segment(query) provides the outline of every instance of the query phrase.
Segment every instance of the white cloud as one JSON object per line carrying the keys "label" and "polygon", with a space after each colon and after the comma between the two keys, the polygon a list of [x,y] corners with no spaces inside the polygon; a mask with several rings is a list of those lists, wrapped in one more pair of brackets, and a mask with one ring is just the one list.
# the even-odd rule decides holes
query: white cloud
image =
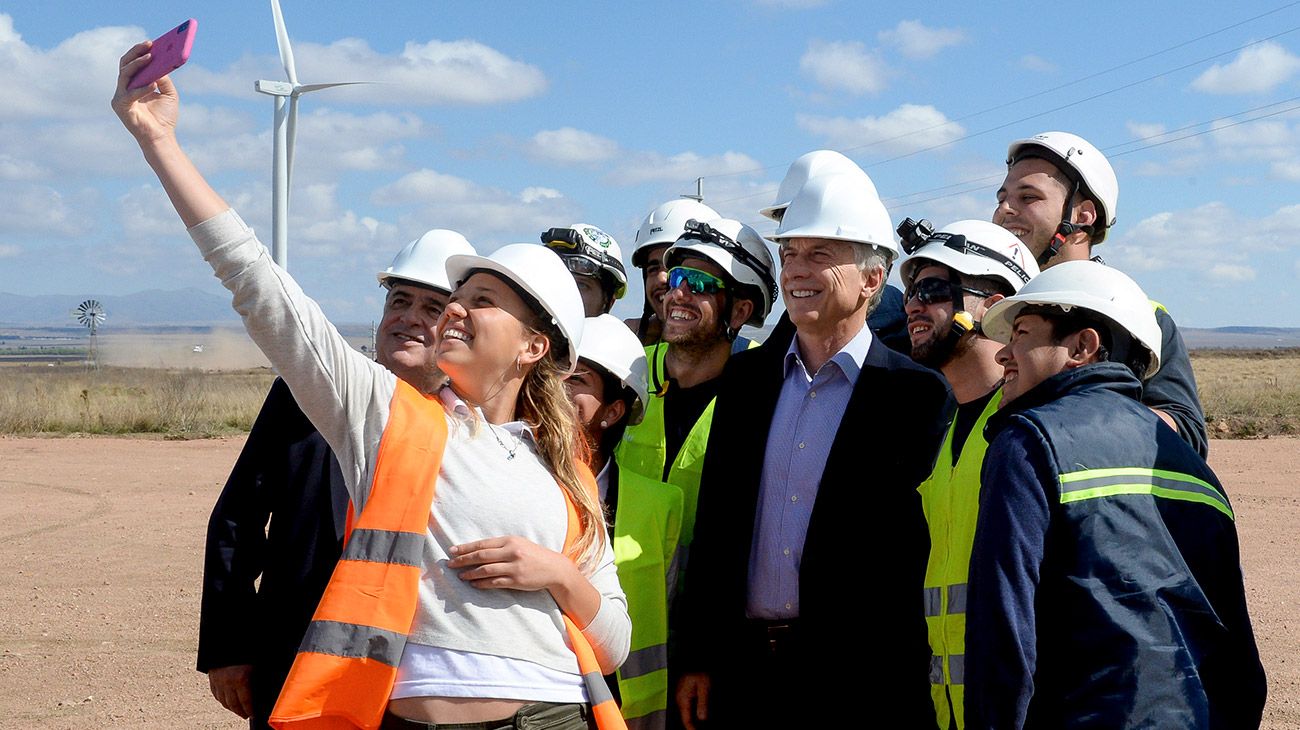
{"label": "white cloud", "polygon": [[49,177],[49,172],[41,165],[32,160],[20,159],[11,154],[0,154],[0,180],[21,181],[31,181]]}
{"label": "white cloud", "polygon": [[637,185],[648,182],[679,182],[686,183],[700,176],[740,174],[758,170],[764,166],[746,154],[730,151],[717,155],[703,156],[690,151],[667,156],[652,151],[623,156],[619,164],[608,176],[609,181],[618,185]]}
{"label": "white cloud", "polygon": [[1126,127],[1130,134],[1136,139],[1145,139],[1164,135],[1167,130],[1166,125],[1159,123],[1146,123],[1130,121],[1126,123]]}
{"label": "white cloud", "polygon": [[1250,218],[1219,202],[1212,202],[1190,209],[1157,213],[1125,229],[1117,239],[1106,243],[1100,253],[1126,270],[1181,272],[1210,284],[1224,285],[1253,280],[1258,272],[1252,264],[1264,253],[1281,251],[1290,246],[1300,222],[1300,205],[1285,206],[1261,218]]}
{"label": "white cloud", "polygon": [[1269,41],[1244,49],[1232,62],[1222,65],[1216,64],[1205,71],[1192,82],[1192,88],[1202,92],[1216,94],[1244,94],[1268,92],[1291,79],[1300,69],[1300,58],[1292,54],[1279,44]]}
{"label": "white cloud", "polygon": [[146,35],[139,27],[104,27],[77,33],[51,49],[45,50],[27,44],[16,30],[11,16],[0,13],[0,96],[5,100],[0,106],[0,119],[79,119],[105,116],[108,101],[115,83],[119,56]]}
{"label": "white cloud", "polygon": [[15,244],[0,244],[0,259],[16,257],[20,255],[23,251],[21,247]]}
{"label": "white cloud", "polygon": [[489,250],[483,246],[485,240],[499,240],[504,235],[532,242],[542,230],[578,219],[576,206],[557,190],[532,185],[516,193],[429,169],[422,169],[407,174],[395,182],[377,189],[370,198],[378,206],[399,206],[412,210],[399,218],[400,228],[407,231],[444,227],[464,233],[481,251]]}
{"label": "white cloud", "polygon": [[[541,69],[513,58],[474,40],[408,42],[400,53],[386,54],[373,50],[365,40],[347,37],[327,45],[305,42],[294,43],[295,66],[301,83],[372,82],[368,84],[329,89],[304,97],[304,103],[326,99],[348,102],[397,106],[426,105],[485,105],[516,101],[542,94],[549,84]],[[219,73],[201,68],[189,69],[183,91],[243,97],[252,96],[252,81],[260,78],[281,79],[285,72],[272,56],[246,56]]]}
{"label": "white cloud", "polygon": [[1220,280],[1224,283],[1240,283],[1256,279],[1256,273],[1254,269],[1243,265],[1220,263],[1211,266],[1208,273],[1212,279]]}
{"label": "white cloud", "polygon": [[957,28],[934,28],[926,26],[917,20],[903,20],[893,29],[879,32],[878,37],[882,42],[896,47],[903,56],[913,59],[927,59],[936,55],[944,49],[965,42],[967,33]]}
{"label": "white cloud", "polygon": [[910,152],[952,142],[965,134],[964,127],[954,122],[950,122],[943,113],[928,105],[905,104],[880,117],[869,116],[860,118],[837,117],[831,118],[800,114],[796,118],[798,125],[803,129],[826,140],[831,147],[842,149],[870,146],[894,154]]}
{"label": "white cloud", "polygon": [[589,165],[609,160],[619,153],[619,145],[615,141],[589,132],[569,127],[564,127],[559,129],[539,131],[523,147],[525,154],[533,160],[564,165]]}
{"label": "white cloud", "polygon": [[5,201],[0,207],[0,230],[10,234],[17,232],[40,234],[59,237],[76,237],[90,232],[95,226],[96,194],[89,190],[75,192],[70,195],[47,186],[16,183],[12,184],[0,184],[0,200]]}
{"label": "white cloud", "polygon": [[133,188],[118,199],[118,216],[124,233],[133,239],[174,236],[181,232],[183,226],[173,209],[164,191],[157,185],[147,184]]}
{"label": "white cloud", "polygon": [[1026,70],[1045,74],[1054,73],[1058,70],[1058,66],[1054,63],[1035,54],[1028,54],[1021,57],[1018,62],[1020,67]]}
{"label": "white cloud", "polygon": [[861,42],[843,42],[812,40],[800,60],[800,70],[827,90],[848,92],[853,94],[874,93],[883,90],[886,86],[889,69],[878,55],[868,52]]}

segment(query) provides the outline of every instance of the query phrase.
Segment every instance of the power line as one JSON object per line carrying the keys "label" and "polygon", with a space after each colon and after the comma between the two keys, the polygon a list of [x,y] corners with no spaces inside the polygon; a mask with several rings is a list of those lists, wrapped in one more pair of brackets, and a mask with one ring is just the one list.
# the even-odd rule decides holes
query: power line
{"label": "power line", "polygon": [[[1300,110],[1300,103],[1295,103],[1290,106],[1206,129],[1117,152],[1110,151],[1148,140],[1160,139],[1176,133],[1219,122],[1284,104],[1300,102],[1300,96],[1299,96],[1199,122],[1156,134],[1101,148],[1111,158],[1124,156],[1185,140],[1220,130],[1241,125]],[[1000,179],[1002,174],[971,179],[948,185],[882,199],[882,202],[893,202],[932,192],[965,186],[972,186],[961,190],[921,199],[898,203],[898,205],[912,206],[957,196],[986,189],[989,181]]]}
{"label": "power line", "polygon": [[[1166,48],[1076,79],[938,124],[845,149],[845,153],[905,138],[963,121],[1046,95],[1145,61],[1244,25],[1300,4],[1300,0],[1296,0],[1243,20],[1217,29]],[[1236,48],[1214,54],[1169,70],[1045,111],[960,137],[946,142],[868,164],[863,167],[876,166],[947,146],[1091,101],[1242,50],[1299,30],[1298,26]],[[744,175],[787,167],[789,163],[696,177],[711,179]],[[733,202],[775,192],[774,187],[718,201],[718,204]]]}

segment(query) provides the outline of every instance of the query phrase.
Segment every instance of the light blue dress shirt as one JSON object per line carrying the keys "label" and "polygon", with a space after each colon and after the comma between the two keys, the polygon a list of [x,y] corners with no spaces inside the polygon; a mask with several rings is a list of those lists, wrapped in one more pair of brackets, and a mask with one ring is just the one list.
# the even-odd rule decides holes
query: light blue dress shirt
{"label": "light blue dress shirt", "polygon": [[795,336],[784,358],[784,379],[768,434],[749,565],[747,614],[750,618],[770,620],[799,617],[799,570],[807,529],[828,455],[872,340],[871,330],[866,326],[814,374],[807,373]]}

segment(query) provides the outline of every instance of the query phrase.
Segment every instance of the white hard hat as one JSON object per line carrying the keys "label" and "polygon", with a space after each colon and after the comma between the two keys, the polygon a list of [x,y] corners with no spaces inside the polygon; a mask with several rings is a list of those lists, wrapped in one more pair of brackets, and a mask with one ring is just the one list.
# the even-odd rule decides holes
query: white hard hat
{"label": "white hard hat", "polygon": [[866,173],[853,161],[841,153],[830,150],[816,150],[800,156],[788,169],[779,187],[773,204],[761,209],[760,214],[775,221],[780,222],[787,208],[809,179],[823,175],[844,173],[861,175],[871,186],[873,193],[875,189]]}
{"label": "white hard hat", "polygon": [[391,277],[426,285],[447,293],[454,289],[454,284],[448,280],[445,263],[448,257],[459,254],[474,255],[476,251],[464,236],[454,231],[443,229],[432,229],[403,247],[397,254],[388,268],[377,274],[378,281],[385,286]]}
{"label": "white hard hat", "polygon": [[577,274],[591,276],[607,273],[614,281],[614,299],[622,298],[626,290],[627,276],[621,257],[621,250],[614,238],[597,227],[583,222],[564,228],[551,228],[541,234],[542,242],[560,256],[569,270]]}
{"label": "white hard hat", "polygon": [[498,249],[488,256],[466,255],[455,255],[448,258],[446,265],[447,278],[458,286],[474,272],[478,270],[493,272],[519,288],[534,301],[525,301],[533,309],[540,306],[539,314],[556,326],[564,342],[551,344],[554,351],[558,352],[557,344],[563,344],[567,353],[566,361],[558,361],[566,373],[572,372],[578,360],[577,345],[581,342],[585,317],[583,303],[575,282],[558,256],[546,248],[533,244],[509,244]]}
{"label": "white hard hat", "polygon": [[583,337],[579,349],[579,357],[601,367],[634,392],[635,397],[627,424],[634,425],[641,421],[648,401],[648,367],[644,347],[634,333],[619,319],[609,314],[586,319]]}
{"label": "white hard hat", "polygon": [[686,255],[691,254],[711,260],[724,270],[735,283],[752,287],[761,292],[760,300],[746,324],[761,327],[776,299],[777,289],[773,258],[762,235],[750,226],[733,219],[717,218],[707,221],[688,221],[682,235],[663,255],[667,267],[675,266]]}
{"label": "white hard hat", "polygon": [[1009,342],[1014,321],[1024,307],[1030,305],[1045,305],[1058,307],[1067,312],[1076,307],[1102,316],[1124,330],[1150,354],[1146,378],[1155,374],[1160,366],[1162,334],[1154,314],[1153,306],[1139,285],[1122,272],[1095,261],[1083,260],[1066,262],[1052,267],[1035,277],[1016,294],[994,304],[985,315],[982,325],[985,336],[1000,342]]}
{"label": "white hard hat", "polygon": [[679,198],[660,204],[646,216],[635,236],[635,248],[632,255],[632,264],[639,268],[645,267],[649,248],[661,245],[674,243],[682,234],[687,220],[697,220],[704,221],[719,218],[720,214],[710,207],[693,199]]}
{"label": "white hard hat", "polygon": [[786,210],[776,232],[770,237],[776,241],[800,237],[831,239],[874,246],[892,260],[900,254],[894,235],[894,228],[888,212],[877,195],[874,184],[864,175],[840,173],[812,178],[800,190]]}
{"label": "white hard hat", "polygon": [[1087,140],[1068,132],[1053,131],[1014,141],[1009,145],[1007,160],[1008,168],[1021,159],[1039,157],[1047,160],[1080,185],[1081,192],[1098,206],[1098,220],[1102,224],[1095,227],[1095,241],[1099,243],[1104,239],[1107,230],[1115,224],[1118,198],[1118,182],[1114,170],[1103,154]]}
{"label": "white hard hat", "polygon": [[923,245],[901,264],[900,273],[905,288],[911,286],[917,273],[930,262],[941,264],[965,275],[995,277],[1007,282],[1015,293],[1031,279],[1039,274],[1039,267],[1025,244],[1001,226],[983,220],[961,220],[944,227],[929,237]]}

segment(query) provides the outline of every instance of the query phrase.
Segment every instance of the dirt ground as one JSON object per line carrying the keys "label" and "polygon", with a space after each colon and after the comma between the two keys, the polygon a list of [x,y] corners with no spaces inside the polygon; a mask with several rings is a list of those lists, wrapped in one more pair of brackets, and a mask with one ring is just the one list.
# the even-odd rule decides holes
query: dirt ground
{"label": "dirt ground", "polygon": [[[244,725],[210,698],[206,677],[194,671],[204,531],[209,511],[243,438],[184,442],[89,437],[85,439],[0,439],[0,617],[0,728],[184,727],[189,728],[237,728]],[[1225,483],[1238,514],[1249,603],[1270,683],[1265,728],[1300,728],[1300,621],[1300,592],[1296,557],[1300,550],[1300,439],[1274,439],[1255,441],[1214,441],[1211,462]]]}

